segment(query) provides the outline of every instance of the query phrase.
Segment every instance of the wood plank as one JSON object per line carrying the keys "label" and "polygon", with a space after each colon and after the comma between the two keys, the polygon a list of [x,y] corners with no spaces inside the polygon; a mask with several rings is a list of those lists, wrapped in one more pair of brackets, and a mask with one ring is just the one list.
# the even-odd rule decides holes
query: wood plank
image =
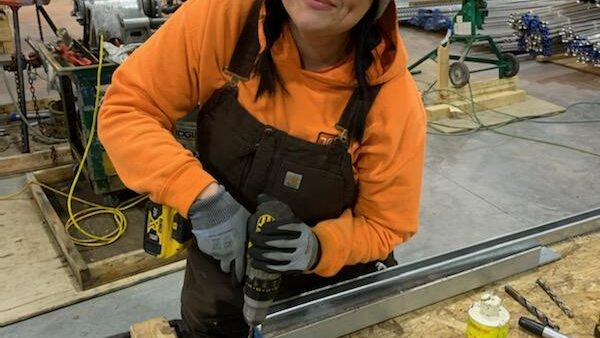
{"label": "wood plank", "polygon": [[[18,111],[18,107],[15,107],[13,103],[3,103],[5,104],[0,104],[0,114],[6,114]],[[51,101],[59,100],[59,98],[57,97],[49,97],[45,98],[42,98],[38,99],[38,104],[41,110],[42,109],[47,109],[48,105]],[[33,102],[29,100],[29,101],[26,102],[26,106],[28,111],[32,111],[34,109]]]}
{"label": "wood plank", "polygon": [[168,259],[159,259],[146,253],[143,249],[137,250],[99,261],[88,264],[89,274],[89,278],[83,281],[84,289],[86,289],[104,284],[129,276],[153,269],[158,265],[164,265],[184,259],[188,254],[184,251],[177,255]]}
{"label": "wood plank", "polygon": [[449,46],[448,44],[445,46],[439,46],[437,50],[438,79],[437,83],[437,87],[440,91],[438,94],[440,100],[446,100],[449,94],[446,90],[448,89],[449,85]]}
{"label": "wood plank", "polygon": [[33,172],[33,176],[40,182],[50,185],[70,180],[74,177],[73,169],[73,165],[64,165],[62,166],[45,169]]}
{"label": "wood plank", "polygon": [[14,39],[14,35],[12,27],[12,12],[9,7],[5,6],[0,6],[0,42],[12,42]]}
{"label": "wood plank", "polygon": [[174,328],[171,328],[168,322],[165,318],[161,317],[156,317],[158,318],[153,318],[146,321],[134,324],[130,328],[130,332],[131,338],[178,338]]}
{"label": "wood plank", "polygon": [[77,286],[80,290],[84,280],[89,278],[89,271],[87,265],[73,242],[65,232],[64,225],[52,206],[46,195],[40,186],[35,184],[40,181],[32,174],[28,172],[27,177],[33,197],[37,203],[43,216],[55,239],[70,266],[74,277],[77,282]]}
{"label": "wood plank", "polygon": [[[512,90],[510,91],[506,91],[474,97],[473,101],[475,104],[474,110],[477,112],[489,109],[493,109],[525,101],[527,97],[526,91],[520,90]],[[446,118],[456,118],[465,115],[473,110],[473,107],[470,101],[460,100],[447,103],[434,105],[426,107],[427,115],[429,121],[437,121]],[[459,111],[463,111],[462,115]]]}
{"label": "wood plank", "polygon": [[[563,258],[557,262],[543,266],[535,270],[523,273],[464,294],[387,321],[346,336],[346,338],[435,337],[465,337],[467,312],[472,304],[484,293],[495,293],[503,299],[503,304],[511,314],[509,338],[525,338],[533,336],[517,327],[519,316],[533,317],[529,313],[505,293],[503,289],[506,284],[510,284],[543,311],[561,327],[561,333],[571,337],[592,337],[594,326],[597,322],[600,309],[600,260],[597,255],[600,250],[600,234],[594,234],[589,236],[572,239],[553,246],[553,249],[559,252]],[[542,290],[534,282],[539,277],[543,277],[548,283],[574,311],[575,319],[567,318]]]}
{"label": "wood plank", "polygon": [[[125,288],[159,277],[185,269],[186,261],[179,261],[170,264],[107,284],[95,288],[82,291],[77,290],[74,285],[66,286],[62,283],[58,285],[56,281],[52,280],[47,283],[44,287],[45,294],[32,301],[14,306],[8,304],[0,303],[3,308],[0,311],[0,327],[24,320],[35,316],[86,300]],[[22,292],[30,292],[27,288]],[[64,275],[68,272],[65,267]]]}
{"label": "wood plank", "polygon": [[53,298],[55,294],[61,294],[69,290],[74,290],[75,283],[71,276],[70,269],[64,260],[61,250],[56,244],[41,215],[35,201],[26,195],[22,195],[20,199],[0,201],[0,272],[2,283],[0,283],[0,326],[4,325],[17,312],[24,307],[35,306],[49,297]]}
{"label": "wood plank", "polygon": [[582,63],[577,61],[575,57],[568,57],[564,58],[555,58],[549,59],[552,63],[570,68],[579,71],[596,75],[600,76],[600,67],[594,67],[593,65]]}
{"label": "wood plank", "polygon": [[13,174],[28,172],[50,167],[59,166],[72,163],[72,159],[70,147],[65,144],[54,147],[55,146],[51,146],[46,150],[39,151],[32,153],[15,155],[6,157],[0,157],[0,176],[12,175]]}
{"label": "wood plank", "polygon": [[[504,114],[499,114],[492,111],[482,111],[477,113],[477,115],[483,125],[488,126],[495,126],[506,122],[512,119],[511,115],[526,118],[531,118],[535,117],[553,115],[564,112],[565,108],[528,95],[525,101],[494,109]],[[477,127],[477,124],[470,118],[456,118],[457,114],[453,112],[454,116],[444,119],[436,120],[435,128],[441,131],[451,133],[460,132]],[[443,105],[437,105],[436,107],[443,107]]]}

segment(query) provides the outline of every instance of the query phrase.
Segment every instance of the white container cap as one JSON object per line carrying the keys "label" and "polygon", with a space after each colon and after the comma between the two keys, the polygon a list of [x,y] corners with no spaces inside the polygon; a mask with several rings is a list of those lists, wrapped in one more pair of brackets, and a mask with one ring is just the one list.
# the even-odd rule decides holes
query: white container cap
{"label": "white container cap", "polygon": [[484,294],[481,298],[481,300],[473,305],[469,311],[469,315],[477,322],[486,326],[493,327],[500,327],[506,324],[510,320],[510,315],[506,309],[501,305],[502,301],[498,296],[490,294]]}

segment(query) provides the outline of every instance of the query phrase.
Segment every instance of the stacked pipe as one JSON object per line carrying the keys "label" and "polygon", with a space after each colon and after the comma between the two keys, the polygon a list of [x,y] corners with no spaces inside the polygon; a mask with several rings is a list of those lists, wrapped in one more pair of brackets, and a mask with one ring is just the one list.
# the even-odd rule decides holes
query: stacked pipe
{"label": "stacked pipe", "polygon": [[575,56],[578,62],[588,63],[596,67],[600,67],[600,7],[594,6],[594,8],[589,8],[589,12],[585,16],[588,20],[579,22],[572,22],[566,25],[561,28],[561,39],[564,46],[565,54]]}
{"label": "stacked pipe", "polygon": [[508,1],[502,0],[488,0],[487,3],[488,15],[483,26],[482,34],[491,36],[494,40],[498,47],[503,52],[514,52],[519,51],[518,37],[514,34],[514,30],[507,24],[507,20],[514,11],[528,11],[538,5],[539,2],[527,0],[512,0]]}
{"label": "stacked pipe", "polygon": [[586,62],[600,67],[600,57],[598,51],[600,47],[600,8],[597,1],[566,1],[525,12],[516,12],[510,16],[509,23],[519,37],[519,48],[535,56],[540,55],[549,56],[559,53],[565,53],[576,56],[578,61]]}
{"label": "stacked pipe", "polygon": [[[492,37],[501,51],[506,52],[516,52],[520,50],[519,45],[519,37],[515,35],[514,30],[506,23],[511,14],[516,11],[521,13],[545,7],[558,1],[505,0],[487,0],[487,7],[489,12],[485,22],[483,31],[481,33]],[[445,30],[451,26],[452,18],[461,8],[462,1],[422,1],[414,0],[404,1],[396,0],[396,4],[398,11],[398,18],[400,22],[409,23],[430,30]],[[563,2],[567,0],[560,0]]]}

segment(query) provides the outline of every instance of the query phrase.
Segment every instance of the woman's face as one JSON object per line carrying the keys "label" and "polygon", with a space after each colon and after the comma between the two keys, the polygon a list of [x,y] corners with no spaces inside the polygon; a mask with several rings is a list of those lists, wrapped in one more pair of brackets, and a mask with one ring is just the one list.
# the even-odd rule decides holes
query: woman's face
{"label": "woman's face", "polygon": [[321,35],[336,35],[350,31],[362,18],[367,12],[374,0],[281,0],[295,26],[302,32]]}

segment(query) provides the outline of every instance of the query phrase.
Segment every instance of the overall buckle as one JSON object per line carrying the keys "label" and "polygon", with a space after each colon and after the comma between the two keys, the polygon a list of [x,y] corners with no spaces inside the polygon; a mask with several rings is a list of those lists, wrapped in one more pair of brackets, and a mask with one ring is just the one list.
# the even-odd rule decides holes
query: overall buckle
{"label": "overall buckle", "polygon": [[339,140],[343,143],[346,144],[348,144],[349,138],[349,133],[348,129],[345,128],[339,124],[336,124],[335,127],[340,133],[340,135],[336,138]]}
{"label": "overall buckle", "polygon": [[230,78],[226,85],[232,88],[237,88],[239,82],[242,81],[247,81],[250,79],[249,78],[241,76],[231,71],[226,67],[224,69],[225,74],[229,76]]}

